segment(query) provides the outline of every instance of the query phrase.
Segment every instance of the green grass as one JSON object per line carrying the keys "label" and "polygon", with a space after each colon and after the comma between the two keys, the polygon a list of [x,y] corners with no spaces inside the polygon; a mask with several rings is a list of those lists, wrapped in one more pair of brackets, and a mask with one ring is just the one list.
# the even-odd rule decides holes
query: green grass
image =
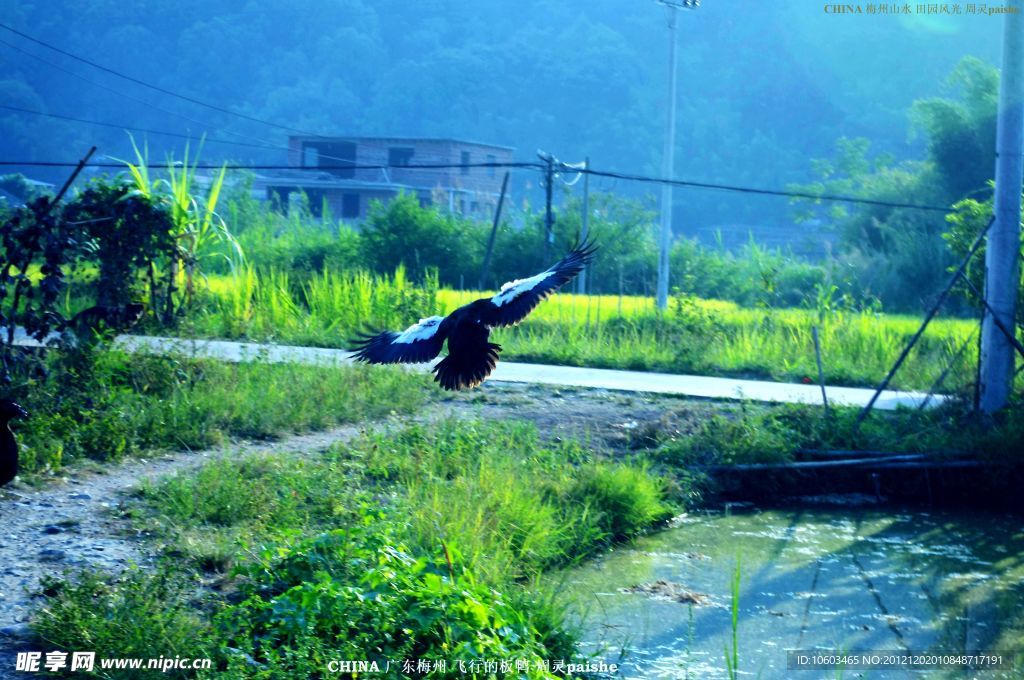
{"label": "green grass", "polygon": [[972,456],[996,464],[1018,464],[1016,451],[1024,450],[1024,427],[1018,402],[991,419],[972,414],[965,403],[952,401],[937,408],[925,410],[874,411],[858,428],[856,421],[861,409],[832,407],[828,421],[824,417],[820,406],[745,403],[719,405],[711,412],[704,410],[674,415],[684,423],[680,431],[665,435],[652,455],[654,459],[675,469],[684,469],[696,465],[718,465],[789,462],[798,450],[854,450],[936,454],[949,457]]}
{"label": "green grass", "polygon": [[624,540],[667,516],[662,484],[644,468],[592,460],[590,452],[575,441],[541,446],[535,427],[529,423],[469,424],[451,420],[436,426],[413,426],[395,435],[373,435],[348,447],[348,453],[371,478],[396,481],[404,487],[414,509],[408,517],[411,543],[426,551],[443,539],[457,543],[469,563],[483,573],[497,573],[527,579],[545,569],[584,558],[614,540]]}
{"label": "green grass", "polygon": [[[144,485],[130,510],[135,524],[163,546],[164,569],[148,576],[133,572],[108,584],[90,574],[50,583],[47,602],[37,615],[33,629],[54,649],[96,649],[98,656],[211,655],[218,678],[320,677],[330,659],[444,659],[448,660],[529,659],[528,678],[553,677],[535,667],[536,660],[575,658],[575,639],[559,604],[535,585],[540,572],[590,556],[614,542],[646,530],[669,515],[665,483],[639,464],[602,462],[577,442],[542,443],[531,424],[450,421],[433,426],[412,426],[390,433],[368,434],[312,457],[269,455],[212,461],[197,471]],[[195,589],[201,581],[217,588]]]}
{"label": "green grass", "polygon": [[[657,314],[650,298],[631,296],[583,296],[559,293],[539,306],[521,326],[494,331],[494,340],[504,346],[503,359],[623,369],[741,376],[800,382],[817,376],[811,327],[819,326],[826,380],[831,384],[873,386],[883,378],[920,323],[918,317],[854,310],[823,301],[819,309],[742,308],[731,302],[676,297],[665,314]],[[365,329],[402,329],[423,317],[444,313],[485,294],[468,291],[438,290],[433,278],[424,289],[411,285],[400,271],[390,278],[324,270],[298,285],[283,274],[244,269],[231,276],[210,276],[209,289],[188,328],[201,336],[251,339],[330,347],[348,347],[354,334]],[[943,388],[950,390],[962,388],[973,380],[976,352],[971,349],[957,356],[958,350],[973,334],[976,324],[970,320],[940,319],[934,320],[891,385],[896,388],[928,389],[950,362],[953,366]]]}
{"label": "green grass", "polygon": [[387,367],[318,367],[254,362],[231,364],[172,356],[132,355],[110,351],[56,365],[45,380],[24,382],[12,396],[26,407],[32,416],[13,425],[19,437],[22,475],[57,469],[72,460],[86,458],[113,462],[133,453],[150,449],[194,449],[220,444],[229,436],[267,438],[417,410],[432,391],[424,377]]}

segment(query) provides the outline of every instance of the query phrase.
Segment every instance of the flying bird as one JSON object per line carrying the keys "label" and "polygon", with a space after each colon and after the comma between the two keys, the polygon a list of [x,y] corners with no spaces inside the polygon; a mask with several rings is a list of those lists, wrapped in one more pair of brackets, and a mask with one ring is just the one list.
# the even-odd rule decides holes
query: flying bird
{"label": "flying bird", "polygon": [[597,247],[584,241],[553,266],[534,276],[505,283],[496,295],[474,301],[455,310],[445,317],[435,316],[422,319],[402,332],[387,331],[359,338],[355,345],[355,360],[377,364],[428,362],[436,357],[447,339],[448,355],[433,368],[435,381],[445,390],[457,390],[479,386],[495,367],[502,346],[488,341],[491,328],[517,325],[543,300],[573,278],[590,262]]}
{"label": "flying bird", "polygon": [[18,472],[18,447],[17,442],[8,425],[13,418],[23,418],[29,415],[18,403],[4,397],[0,402],[0,486],[3,486],[15,478]]}

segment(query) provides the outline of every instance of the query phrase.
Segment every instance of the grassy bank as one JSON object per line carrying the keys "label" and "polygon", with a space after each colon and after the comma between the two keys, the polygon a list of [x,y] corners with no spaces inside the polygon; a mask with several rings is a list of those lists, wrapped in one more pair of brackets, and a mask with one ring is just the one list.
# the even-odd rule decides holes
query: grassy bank
{"label": "grassy bank", "polygon": [[651,457],[672,469],[684,470],[693,466],[790,462],[799,451],[833,450],[850,451],[877,451],[897,453],[925,453],[948,458],[971,457],[996,465],[1019,465],[1018,451],[1024,450],[1024,422],[1021,418],[1021,404],[1017,403],[991,419],[972,413],[966,404],[954,401],[940,407],[926,410],[876,411],[858,427],[857,420],[861,409],[833,407],[827,420],[820,406],[746,403],[717,405],[712,411],[671,413],[667,419],[677,425],[659,436]]}
{"label": "grassy bank", "polygon": [[329,368],[257,363],[230,364],[172,356],[138,355],[113,351],[92,353],[87,357],[51,357],[57,363],[44,378],[24,381],[12,395],[30,411],[30,418],[13,423],[19,437],[22,475],[56,470],[76,458],[113,462],[138,451],[154,449],[194,449],[219,444],[228,436],[264,438],[379,417],[395,412],[410,412],[422,405],[432,390],[425,379],[396,369],[370,370],[364,367]]}
{"label": "grassy bank", "polygon": [[[793,381],[817,378],[811,327],[819,326],[826,379],[836,385],[873,385],[880,381],[921,323],[917,317],[850,309],[826,297],[813,309],[743,308],[729,302],[677,296],[665,314],[655,313],[652,299],[633,296],[586,296],[559,294],[542,304],[521,326],[494,332],[506,359],[623,369],[744,376]],[[435,279],[422,288],[411,285],[400,269],[392,278],[322,271],[299,285],[274,272],[261,275],[248,268],[233,276],[211,277],[207,295],[189,323],[190,330],[207,337],[243,338],[330,347],[346,347],[354,334],[362,329],[403,328],[424,316],[443,314],[483,294],[437,288]],[[946,388],[953,389],[969,384],[973,377],[976,351],[958,352],[977,326],[972,321],[940,319],[933,322],[893,382],[894,388],[928,389],[951,362]]]}
{"label": "grassy bank", "polygon": [[459,662],[520,658],[529,665],[524,677],[552,677],[538,662],[575,658],[574,638],[555,602],[532,585],[541,571],[585,558],[613,542],[643,531],[668,516],[665,484],[640,465],[595,460],[592,453],[573,441],[546,446],[530,424],[448,421],[432,427],[413,426],[394,433],[368,435],[311,458],[269,456],[211,462],[195,474],[171,478],[142,488],[133,521],[156,537],[169,559],[157,574],[129,573],[111,584],[89,575],[49,584],[50,598],[33,625],[40,638],[59,649],[95,649],[98,656],[206,656],[214,659],[216,678],[322,677],[331,659],[402,660],[445,660],[450,671]]}

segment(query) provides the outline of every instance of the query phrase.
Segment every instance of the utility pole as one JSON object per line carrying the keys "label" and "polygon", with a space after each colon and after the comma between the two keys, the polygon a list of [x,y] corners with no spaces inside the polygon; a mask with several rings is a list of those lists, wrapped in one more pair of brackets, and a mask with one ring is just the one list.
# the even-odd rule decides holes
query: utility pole
{"label": "utility pole", "polygon": [[544,261],[547,264],[550,254],[550,249],[554,239],[553,226],[552,198],[554,167],[555,159],[551,154],[538,150],[537,155],[546,163],[545,176],[546,207],[545,218]]}
{"label": "utility pole", "polygon": [[1013,11],[1004,15],[1004,34],[997,122],[994,210],[995,221],[987,238],[985,296],[990,311],[984,318],[982,332],[980,408],[984,413],[993,413],[1005,406],[1012,390],[1015,358],[1013,345],[1002,329],[1007,329],[1012,333],[1016,328],[1015,314],[1019,285],[1018,260],[1020,248],[1021,191],[1022,185],[1022,146],[1024,142],[1024,19],[1022,15],[1024,0],[1010,0],[1006,3]]}
{"label": "utility pole", "polygon": [[[674,172],[675,128],[677,89],[677,69],[676,38],[677,10],[698,8],[701,0],[658,0],[669,10],[668,29],[669,27],[668,83],[669,97],[662,171],[662,176],[667,179],[672,179]],[[673,188],[671,184],[665,184],[662,189],[660,220],[660,247],[656,294],[656,308],[663,310],[667,308],[669,285],[669,258],[672,236]]]}
{"label": "utility pole", "polygon": [[[586,241],[589,236],[589,173],[585,171],[583,179],[584,183],[583,194],[583,200],[581,220],[581,243]],[[578,276],[578,294],[586,294],[586,281],[587,271],[585,266],[580,272]],[[584,170],[589,170],[589,157],[586,157],[584,163]]]}

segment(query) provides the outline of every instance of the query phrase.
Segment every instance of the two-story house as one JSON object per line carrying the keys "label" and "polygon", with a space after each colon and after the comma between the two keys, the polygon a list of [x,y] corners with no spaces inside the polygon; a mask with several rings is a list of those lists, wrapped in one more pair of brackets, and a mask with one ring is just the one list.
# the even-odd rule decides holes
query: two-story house
{"label": "two-story house", "polygon": [[[442,203],[455,213],[484,218],[492,215],[500,193],[502,170],[494,167],[472,167],[473,164],[511,162],[514,148],[452,139],[389,137],[328,137],[292,136],[289,140],[288,165],[295,169],[255,177],[254,189],[278,205],[288,206],[289,197],[300,192],[306,194],[313,215],[320,215],[325,205],[334,216],[354,220],[365,217],[371,200],[389,201],[401,192],[417,196],[421,204]],[[418,165],[450,166],[435,168],[415,168]]]}

